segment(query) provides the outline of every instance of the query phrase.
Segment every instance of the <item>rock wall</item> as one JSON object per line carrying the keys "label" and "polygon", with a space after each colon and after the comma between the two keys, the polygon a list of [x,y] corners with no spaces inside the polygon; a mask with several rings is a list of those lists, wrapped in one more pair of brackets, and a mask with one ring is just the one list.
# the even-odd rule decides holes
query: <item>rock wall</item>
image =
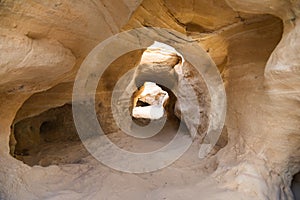
{"label": "rock wall", "polygon": [[[115,199],[167,198],[172,199],[192,199],[201,192],[210,191],[209,199],[264,199],[294,199],[290,187],[293,175],[300,171],[299,132],[299,78],[300,72],[299,41],[299,0],[244,0],[207,0],[191,1],[152,0],[136,1],[132,0],[112,1],[44,1],[40,2],[23,0],[19,1],[5,0],[0,2],[0,52],[0,132],[0,199],[79,199],[86,198],[95,199],[101,195]],[[202,161],[189,162],[179,161],[166,170],[149,175],[135,175],[113,172],[89,158],[87,164],[80,164],[44,167],[30,167],[15,159],[9,155],[9,143],[12,125],[24,119],[36,116],[45,111],[71,101],[72,87],[75,74],[82,61],[93,47],[110,36],[121,31],[143,26],[153,26],[173,29],[190,36],[206,50],[220,70],[226,89],[228,103],[226,123],[222,137],[228,137],[221,150]],[[107,115],[110,104],[111,89],[118,78],[138,63],[143,50],[125,55],[113,63],[100,83],[99,94],[99,117],[103,124],[112,124]],[[129,192],[125,185],[137,188],[138,193]],[[115,125],[106,125],[111,132],[116,132]],[[116,183],[118,190],[110,187],[112,182]],[[99,183],[100,189],[90,186]],[[173,184],[162,184],[166,179]],[[216,187],[218,192],[210,189]]]}
{"label": "rock wall", "polygon": [[[296,78],[299,74],[299,64],[297,64],[299,50],[296,36],[298,31],[297,24],[298,7],[296,2],[286,1],[269,1],[271,2],[257,1],[242,2],[234,1],[228,1],[231,6],[236,10],[253,13],[269,13],[277,16],[281,18],[283,22],[284,28],[282,39],[271,55],[263,66],[265,66],[261,83],[263,95],[252,100],[260,103],[253,106],[264,110],[259,115],[256,111],[253,116],[262,116],[259,120],[255,121],[255,126],[248,127],[246,132],[242,132],[244,126],[239,126],[238,136],[244,139],[240,141],[236,141],[239,148],[243,147],[245,152],[239,157],[240,163],[244,163],[244,169],[239,170],[237,179],[243,179],[240,177],[251,174],[254,177],[261,177],[263,181],[252,180],[246,184],[238,180],[240,187],[244,190],[249,190],[249,185],[258,185],[255,190],[261,190],[261,198],[282,199],[293,199],[289,186],[293,175],[299,171],[299,139],[297,128],[299,114],[299,110],[295,106],[299,100],[299,86]],[[257,95],[257,91],[252,95]],[[253,161],[248,160],[253,157]],[[244,124],[245,128],[249,125]],[[263,167],[256,167],[261,165]]]}

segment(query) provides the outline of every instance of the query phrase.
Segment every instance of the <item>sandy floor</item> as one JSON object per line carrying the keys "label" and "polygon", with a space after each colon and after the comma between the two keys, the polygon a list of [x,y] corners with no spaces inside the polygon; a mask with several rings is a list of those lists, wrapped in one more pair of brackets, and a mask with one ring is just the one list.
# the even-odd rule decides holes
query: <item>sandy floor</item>
{"label": "sandy floor", "polygon": [[[21,179],[31,181],[26,183],[16,196],[22,196],[26,199],[47,199],[55,200],[61,199],[66,200],[70,199],[113,200],[138,200],[142,199],[155,200],[163,199],[178,200],[213,199],[223,199],[226,197],[231,198],[231,192],[218,188],[216,180],[208,176],[217,166],[213,157],[207,163],[198,159],[199,141],[195,140],[191,147],[181,158],[171,165],[161,170],[155,172],[142,174],[133,174],[116,171],[105,166],[91,156],[83,146],[80,141],[67,142],[59,142],[44,144],[42,149],[34,155],[23,157],[29,163],[38,163],[42,166],[35,165],[26,172]],[[109,138],[120,147],[124,148],[129,151],[144,152],[152,151],[165,145],[172,139],[177,131],[178,121],[168,121],[164,129],[154,137],[146,140],[134,139],[121,132],[117,132],[109,135]],[[235,192],[234,198],[240,199]],[[191,137],[188,135],[182,135],[182,137]],[[32,191],[32,193],[25,192],[28,190]]]}

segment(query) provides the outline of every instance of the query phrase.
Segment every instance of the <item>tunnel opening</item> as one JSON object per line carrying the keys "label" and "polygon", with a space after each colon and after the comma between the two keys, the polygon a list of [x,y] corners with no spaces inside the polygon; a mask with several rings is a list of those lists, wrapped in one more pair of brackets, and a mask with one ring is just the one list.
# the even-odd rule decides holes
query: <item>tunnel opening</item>
{"label": "tunnel opening", "polygon": [[146,82],[136,91],[135,91],[132,97],[133,101],[133,105],[132,114],[133,118],[138,118],[151,119],[156,120],[154,119],[159,119],[163,117],[165,113],[165,107],[167,103],[168,105],[169,96],[168,92],[162,90],[160,86],[159,87],[156,83],[150,82]]}
{"label": "tunnel opening", "polygon": [[[210,107],[210,99],[205,81],[198,71],[188,62],[184,60],[183,56],[172,47],[163,43],[158,42],[154,42],[154,44],[147,48],[142,54],[141,59],[134,71],[133,76],[128,78],[130,82],[121,83],[119,90],[125,93],[129,90],[132,85],[136,88],[132,96],[130,96],[131,100],[128,106],[122,105],[127,108],[130,107],[129,112],[134,123],[140,126],[145,127],[150,124],[151,120],[155,120],[160,121],[162,116],[166,116],[166,123],[162,130],[153,137],[141,140],[126,135],[126,132],[118,130],[109,134],[110,139],[114,141],[113,137],[118,138],[117,134],[121,134],[127,140],[132,140],[127,143],[132,143],[131,147],[119,145],[118,146],[128,151],[143,153],[162,147],[170,142],[175,136],[180,125],[183,124],[186,134],[190,136],[190,129],[194,129],[200,135],[200,144],[208,125],[208,115]],[[150,114],[151,109],[145,109],[150,107],[153,102],[148,102],[138,93],[142,93],[147,83],[158,87],[169,95],[169,99],[164,102],[160,102],[161,107],[160,111],[163,110],[166,112],[154,112],[154,116]],[[199,119],[194,119],[191,113],[195,113],[194,105],[196,101],[201,109]],[[191,96],[190,90],[193,90],[196,95],[192,98],[188,98]],[[154,96],[164,98],[164,95],[152,95],[151,99],[155,99]],[[139,107],[140,113],[134,113],[136,107]],[[130,129],[131,122],[127,122],[125,126],[129,126],[127,130]],[[181,98],[182,105],[179,104],[178,97]],[[172,91],[177,91],[176,96]],[[118,143],[117,138],[114,143]],[[156,144],[152,143],[156,140]],[[187,91],[186,87],[190,88]]]}
{"label": "tunnel opening", "polygon": [[[146,82],[134,92],[131,98],[132,103],[131,104],[130,110],[132,117],[133,122],[140,126],[145,126],[149,124],[153,120],[159,120],[163,117],[167,117],[167,123],[173,124],[173,126],[178,128],[181,121],[175,114],[174,109],[175,111],[175,105],[177,101],[177,98],[173,92],[168,88],[159,84],[151,82]],[[147,87],[147,84],[150,85],[150,87]]]}
{"label": "tunnel opening", "polygon": [[[151,82],[159,91],[164,93],[167,96],[166,101],[162,100],[164,95],[160,96],[159,92],[154,92],[150,91],[150,94],[145,95],[139,95],[145,84],[150,83],[147,81],[142,86],[138,87],[136,91],[132,94],[130,104],[129,111],[132,119],[131,130],[134,130],[134,124],[140,127],[145,127],[154,121],[156,122],[166,120],[162,128],[154,135],[150,137],[145,138],[133,137],[125,132],[121,130],[107,135],[111,141],[118,146],[123,149],[131,152],[140,153],[144,153],[154,151],[165,146],[167,144],[174,138],[177,132],[180,125],[181,121],[175,114],[175,105],[177,101],[177,98],[173,92],[168,88],[158,84]],[[150,107],[149,109],[138,111],[138,113],[134,113],[134,108],[148,108]],[[158,114],[156,109],[151,110],[151,107],[151,106],[157,106],[161,113]],[[185,126],[186,133],[189,132]],[[139,136],[143,135],[142,131]],[[125,142],[127,145],[123,146]],[[146,100],[145,97],[150,99]],[[162,97],[160,100],[159,96]]]}

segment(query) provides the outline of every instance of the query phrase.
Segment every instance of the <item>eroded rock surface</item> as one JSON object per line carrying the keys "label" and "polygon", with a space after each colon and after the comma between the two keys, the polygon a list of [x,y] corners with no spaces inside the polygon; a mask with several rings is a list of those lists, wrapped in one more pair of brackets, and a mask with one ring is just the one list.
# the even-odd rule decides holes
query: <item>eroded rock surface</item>
{"label": "eroded rock surface", "polygon": [[[200,197],[206,199],[268,199],[289,200],[294,198],[290,186],[294,175],[300,170],[299,133],[300,70],[299,33],[299,0],[225,0],[200,0],[196,1],[150,0],[137,1],[133,0],[111,1],[106,0],[92,1],[22,1],[5,0],[0,2],[0,110],[0,199],[8,200],[29,199],[119,199],[151,199],[193,200]],[[136,175],[113,171],[101,164],[87,153],[77,162],[54,163],[48,167],[35,166],[31,167],[12,157],[9,152],[14,152],[18,138],[13,138],[11,134],[15,127],[21,138],[26,136],[33,118],[50,109],[72,102],[72,88],[75,75],[84,58],[98,43],[121,31],[144,26],[174,29],[189,36],[207,51],[220,70],[226,90],[227,98],[227,118],[218,149],[203,160],[198,159],[199,145],[208,141],[196,140],[184,156],[169,167],[153,173]],[[120,136],[112,117],[111,108],[111,94],[119,78],[140,63],[144,50],[130,52],[113,62],[100,81],[96,98],[98,98],[97,111],[100,123],[104,124],[112,139],[121,147],[153,150],[153,147],[160,147],[177,131],[170,122],[164,131],[165,137],[154,138],[147,143],[140,143]],[[167,72],[160,78],[170,77],[182,89],[177,98],[183,98],[188,93],[182,80],[185,76],[193,86],[203,114],[200,122],[205,122],[209,113],[206,96],[205,85],[188,62],[180,70],[172,68],[182,61],[179,57],[159,54],[164,62],[155,64]],[[67,152],[73,162],[76,158],[72,156],[82,149],[82,144],[60,145],[60,153]],[[142,63],[139,73],[155,72],[151,59]],[[178,116],[193,109],[191,100],[183,101],[185,110],[176,110]],[[145,77],[138,76],[134,83],[140,86],[145,82]],[[185,117],[186,125],[190,129],[195,122],[191,118]],[[30,122],[24,127],[16,125],[23,120]],[[197,131],[205,134],[206,126],[200,126]],[[38,119],[35,126],[40,130],[41,123]],[[45,166],[52,162],[45,158]],[[22,147],[30,144],[18,143]]]}
{"label": "eroded rock surface", "polygon": [[[138,90],[136,95],[134,95],[133,105],[132,116],[136,118],[155,119],[160,119],[164,114],[164,105],[169,98],[169,96],[167,92],[162,90],[161,88],[154,83],[150,82],[145,82],[143,86]],[[144,103],[149,105],[142,106],[144,105],[138,105],[138,101]]]}

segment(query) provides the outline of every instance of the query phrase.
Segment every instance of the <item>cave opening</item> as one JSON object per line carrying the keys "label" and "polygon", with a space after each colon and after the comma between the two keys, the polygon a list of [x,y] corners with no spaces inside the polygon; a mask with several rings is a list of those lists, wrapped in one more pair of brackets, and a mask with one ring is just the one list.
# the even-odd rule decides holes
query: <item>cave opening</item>
{"label": "cave opening", "polygon": [[146,126],[153,120],[155,121],[162,120],[164,116],[166,119],[166,124],[163,128],[154,138],[158,140],[163,138],[167,138],[171,139],[174,135],[175,131],[168,131],[168,129],[178,128],[181,121],[179,117],[175,113],[175,106],[177,102],[177,98],[173,92],[168,88],[159,84],[152,82],[147,81],[134,92],[132,96],[132,101],[130,109],[133,122],[141,127]]}
{"label": "cave opening", "polygon": [[150,82],[145,82],[133,95],[133,104],[132,115],[134,118],[138,118],[153,119],[153,120],[162,118],[164,116],[165,112],[164,112],[166,104],[168,103],[169,97],[168,92],[162,90],[160,86],[159,87],[156,83]]}
{"label": "cave opening", "polygon": [[[22,161],[30,166],[39,165],[44,166],[64,164],[71,164],[83,162],[81,159],[88,155],[88,154],[82,146],[80,139],[77,134],[72,115],[72,108],[71,104],[65,104],[65,105],[47,110],[38,115],[20,120],[14,124],[11,138],[12,137],[15,141],[15,145],[11,145],[11,155],[17,159]],[[70,154],[66,149],[78,150],[75,154],[73,150]]]}

